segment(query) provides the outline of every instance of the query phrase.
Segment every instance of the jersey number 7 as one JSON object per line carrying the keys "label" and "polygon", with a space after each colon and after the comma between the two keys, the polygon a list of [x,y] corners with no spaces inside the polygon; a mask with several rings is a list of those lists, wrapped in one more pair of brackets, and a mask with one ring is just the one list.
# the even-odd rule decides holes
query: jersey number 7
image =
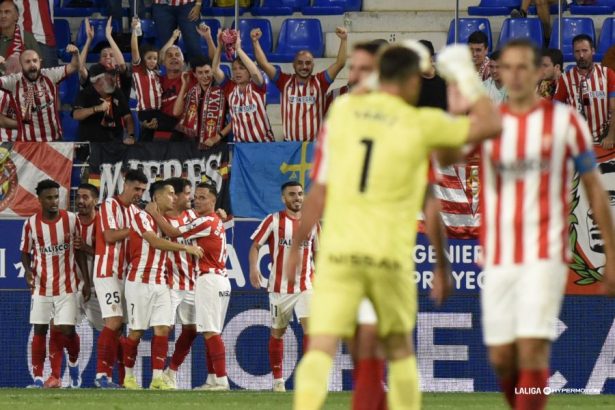
{"label": "jersey number 7", "polygon": [[361,192],[365,192],[366,188],[369,171],[371,156],[373,145],[373,140],[368,138],[363,138],[360,142],[366,146],[366,152],[364,160],[362,169],[360,185],[359,190]]}

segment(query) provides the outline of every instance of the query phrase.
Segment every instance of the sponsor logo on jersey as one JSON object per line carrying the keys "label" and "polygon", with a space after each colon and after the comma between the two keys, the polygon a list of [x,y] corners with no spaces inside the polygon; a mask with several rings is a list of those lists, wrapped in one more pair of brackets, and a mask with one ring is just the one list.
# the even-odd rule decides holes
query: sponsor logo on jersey
{"label": "sponsor logo on jersey", "polygon": [[351,254],[341,254],[337,255],[330,255],[328,260],[332,263],[342,265],[351,265],[355,267],[369,268],[372,269],[393,270],[397,270],[401,269],[401,265],[398,261],[385,258],[375,258],[371,255]]}

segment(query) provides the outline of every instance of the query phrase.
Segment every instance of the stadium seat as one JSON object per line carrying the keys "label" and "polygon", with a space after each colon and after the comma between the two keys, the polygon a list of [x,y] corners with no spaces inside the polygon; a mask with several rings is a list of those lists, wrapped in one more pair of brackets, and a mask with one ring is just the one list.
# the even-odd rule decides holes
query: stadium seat
{"label": "stadium seat", "polygon": [[142,36],[141,40],[146,42],[157,47],[161,47],[160,40],[158,39],[158,35],[154,19],[142,19],[141,22]]}
{"label": "stadium seat", "polygon": [[315,58],[319,58],[323,57],[325,48],[322,27],[319,19],[286,19],[282,24],[280,31],[276,52],[270,55],[270,60],[277,62],[289,62],[293,60],[297,52],[303,50],[309,50]]}
{"label": "stadium seat", "polygon": [[131,115],[133,119],[135,136],[136,134],[137,138],[137,141],[140,141],[141,137],[141,125],[139,120],[137,111],[135,109],[131,109]]}
{"label": "stadium seat", "polygon": [[570,10],[571,14],[576,15],[607,15],[612,14],[615,10],[615,0],[594,0],[594,3],[590,5],[578,5],[574,3],[570,5]]}
{"label": "stadium seat", "polygon": [[[550,15],[554,15],[558,14],[558,5],[556,4],[551,4],[549,7]],[[537,10],[535,5],[531,5],[528,9],[528,15],[537,15]],[[562,11],[563,11],[567,10],[568,6],[565,0],[562,3]]]}
{"label": "stadium seat", "polygon": [[[206,24],[209,28],[210,27],[214,43],[217,43],[217,35],[218,31],[221,27],[220,22],[216,19],[202,19],[201,22]],[[209,49],[207,43],[203,38],[199,36],[199,41],[201,46],[201,50],[204,56],[208,56]],[[185,54],[186,51],[185,44],[182,35],[179,39],[176,44],[182,49]]]}
{"label": "stadium seat", "polygon": [[603,23],[598,43],[596,47],[596,53],[594,57],[594,61],[600,61],[609,48],[615,44],[615,18],[606,18]]}
{"label": "stadium seat", "polygon": [[[235,12],[233,7],[217,7],[212,4],[213,0],[204,0],[202,4],[201,14],[205,16],[234,16]],[[239,14],[241,15],[250,9],[243,7],[239,7]]]}
{"label": "stadium seat", "polygon": [[468,14],[472,16],[488,16],[509,15],[514,8],[520,8],[521,0],[481,0],[478,6],[474,6],[468,7]]}
{"label": "stadium seat", "polygon": [[528,39],[535,43],[538,46],[542,48],[544,41],[544,36],[541,21],[536,18],[508,18],[503,22],[498,43],[498,48],[502,48],[507,42],[513,39]]}
{"label": "stadium seat", "polygon": [[54,17],[88,17],[95,13],[107,14],[107,8],[104,0],[54,0]]}
{"label": "stadium seat", "polygon": [[[105,30],[107,22],[107,19],[90,19],[90,24],[94,31],[94,37],[91,45],[89,51],[87,62],[97,62],[99,59],[99,52],[108,43],[106,39]],[[86,41],[85,24],[83,20],[79,27],[75,42],[78,48],[81,50]],[[113,31],[115,33],[121,32],[121,26],[119,21],[112,21]]]}
{"label": "stadium seat", "polygon": [[[469,36],[474,32],[479,30],[485,33],[488,38],[488,49],[490,53],[492,49],[492,34],[489,20],[485,18],[460,18],[458,27],[459,31],[458,38],[458,42],[463,44],[467,43]],[[447,44],[452,44],[455,42],[454,29],[455,20],[452,20],[450,24],[447,39]]]}
{"label": "stadium seat", "polygon": [[75,101],[80,89],[79,77],[76,73],[66,77],[59,85],[58,90],[60,101],[63,106],[67,104],[71,106],[74,105]]}
{"label": "stadium seat", "polygon": [[66,52],[66,48],[71,41],[71,36],[70,27],[68,21],[64,19],[54,19],[54,34],[55,34],[58,58],[65,62],[70,62],[72,56]]}
{"label": "stadium seat", "polygon": [[269,19],[239,19],[239,29],[241,36],[241,42],[243,50],[254,60],[254,51],[250,34],[251,30],[255,28],[260,28],[263,34],[260,40],[260,44],[263,50],[267,55],[273,51],[273,31]]}
{"label": "stadium seat", "polygon": [[[591,18],[575,17],[577,18],[562,18],[563,29],[562,32],[562,43],[560,48],[564,56],[565,62],[574,61],[572,44],[572,40],[576,35],[583,34],[587,34],[595,41],[595,32],[594,23]],[[559,21],[555,18],[549,44],[549,48],[558,48],[559,26]]]}
{"label": "stadium seat", "polygon": [[78,139],[78,128],[79,122],[72,118],[72,114],[71,111],[60,111],[60,118],[62,126],[63,132],[63,140],[68,142],[77,141]]}
{"label": "stadium seat", "polygon": [[305,15],[339,15],[351,11],[361,11],[361,0],[314,0],[312,6],[304,7],[301,12]]}
{"label": "stadium seat", "polygon": [[[280,104],[280,91],[277,87],[275,83],[272,82],[266,74],[262,72],[265,82],[266,86],[266,104]],[[276,69],[279,69],[280,67],[276,65]]]}
{"label": "stadium seat", "polygon": [[292,15],[294,11],[296,0],[262,0],[262,3],[258,2],[250,11],[252,15],[259,16],[283,16]]}

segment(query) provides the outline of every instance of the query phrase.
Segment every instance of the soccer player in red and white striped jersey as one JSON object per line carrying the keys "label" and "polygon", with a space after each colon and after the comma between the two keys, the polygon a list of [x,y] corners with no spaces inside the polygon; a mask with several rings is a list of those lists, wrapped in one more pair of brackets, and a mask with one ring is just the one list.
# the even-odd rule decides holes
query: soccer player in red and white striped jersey
{"label": "soccer player in red and white striped jersey", "polygon": [[112,370],[118,356],[119,336],[124,319],[124,280],[128,263],[126,254],[128,238],[130,231],[131,214],[140,211],[134,204],[140,201],[145,191],[148,181],[144,173],[139,170],[128,170],[124,176],[124,187],[122,193],[118,196],[107,198],[101,205],[96,226],[96,241],[94,268],[94,282],[96,291],[105,325],[99,336],[97,347],[97,365],[95,385],[102,388],[114,388],[118,386],[111,381]]}
{"label": "soccer player in red and white striped jersey", "polygon": [[0,142],[11,142],[19,140],[19,131],[16,106],[13,98],[10,92],[0,89]]}
{"label": "soccer player in red and white striped jersey", "polygon": [[502,51],[500,63],[503,82],[509,93],[509,100],[501,106],[503,130],[499,137],[481,144],[478,148],[481,160],[480,176],[481,238],[485,280],[481,298],[484,340],[489,349],[489,358],[509,404],[516,409],[542,409],[546,405],[550,343],[557,337],[556,325],[567,280],[569,252],[568,238],[569,198],[573,175],[576,170],[586,191],[607,250],[604,280],[609,293],[615,296],[615,237],[607,198],[599,177],[589,129],[579,114],[566,105],[539,98],[534,89],[540,77],[540,52],[528,41],[516,40],[507,44]]}
{"label": "soccer player in red and white striped jersey", "polygon": [[572,69],[564,73],[559,79],[554,99],[570,105],[588,122],[594,144],[601,144],[604,149],[612,149],[615,144],[615,126],[613,126],[615,105],[615,72],[609,68],[593,61],[595,51],[592,37],[582,34],[572,39],[576,65]]}
{"label": "soccer player in red and white striped jersey", "polygon": [[48,69],[41,69],[41,62],[40,57],[35,50],[26,50],[21,54],[20,61],[22,68],[22,73],[0,77],[0,86],[11,92],[15,100],[19,115],[20,136],[23,141],[36,141],[49,142],[58,140],[62,138],[62,129],[58,115],[59,101],[57,84],[68,76],[77,71],[79,63],[78,61],[79,51],[74,45],[69,45],[66,50],[73,56],[70,64]]}
{"label": "soccer player in red and white striped jersey", "polygon": [[226,97],[231,119],[231,124],[235,142],[272,142],[274,138],[266,108],[266,85],[262,73],[241,47],[241,37],[237,35],[236,49],[237,57],[232,64],[232,79],[226,79],[224,73],[220,68],[220,63],[223,44],[220,32],[218,40],[218,46],[214,57],[212,70],[218,72],[218,77],[225,78],[222,86]]}
{"label": "soccer player in red and white striped jersey", "polygon": [[[41,211],[27,219],[24,225],[20,248],[28,286],[32,289],[32,298],[30,312],[30,322],[35,329],[32,344],[32,363],[35,382],[30,387],[45,387],[54,388],[61,387],[59,369],[55,368],[48,380],[43,384],[42,377],[46,351],[46,335],[51,319],[62,333],[57,341],[60,354],[65,347],[68,351],[71,380],[71,387],[79,387],[79,372],[77,359],[79,354],[79,338],[75,330],[77,318],[77,296],[79,281],[76,270],[76,263],[82,270],[87,271],[85,255],[75,247],[81,232],[80,224],[76,215],[59,209],[59,183],[49,180],[44,180],[38,183],[36,190],[41,207]],[[84,281],[83,295],[86,300],[90,297],[89,277],[85,276]]]}
{"label": "soccer player in red and white striped jersey", "polygon": [[285,391],[283,375],[283,360],[284,348],[283,337],[293,315],[294,310],[304,330],[303,349],[307,350],[308,339],[307,334],[307,322],[312,289],[312,283],[314,271],[314,255],[316,250],[318,238],[318,227],[314,228],[307,241],[301,244],[301,260],[295,275],[294,281],[290,282],[283,272],[285,263],[288,257],[293,236],[300,223],[304,194],[302,185],[294,180],[282,185],[281,192],[282,200],[285,206],[284,211],[273,213],[266,217],[251,237],[253,241],[249,254],[250,268],[250,281],[255,288],[260,288],[262,276],[259,265],[259,249],[267,244],[272,261],[272,266],[268,281],[268,287],[272,323],[269,344],[269,359],[273,377],[273,391],[281,392]]}
{"label": "soccer player in red and white striped jersey", "polygon": [[[167,251],[184,251],[199,258],[203,253],[198,247],[169,241],[160,237],[161,233],[152,216],[145,211],[141,211],[131,214],[129,245],[130,262],[125,287],[129,333],[127,337],[122,339],[123,355],[126,372],[124,387],[128,389],[140,389],[133,370],[137,356],[139,343],[145,331],[151,327],[154,333],[151,344],[151,350],[153,374],[149,389],[167,390],[171,388],[163,373],[167,357],[169,329],[173,322],[170,293],[165,272],[167,260]],[[173,210],[175,202],[175,193],[172,185],[165,181],[154,182],[150,188],[150,196],[162,213]]]}
{"label": "soccer player in red and white striped jersey", "polygon": [[293,63],[294,75],[283,73],[269,62],[259,42],[263,32],[259,29],[253,29],[251,34],[256,60],[265,73],[276,85],[281,93],[281,107],[282,123],[284,130],[284,140],[289,141],[314,141],[321,126],[325,112],[325,100],[326,92],[346,63],[347,51],[347,32],[345,28],[337,27],[336,34],[340,40],[340,46],[336,61],[326,70],[314,75],[314,57],[309,51],[305,50],[298,52]]}

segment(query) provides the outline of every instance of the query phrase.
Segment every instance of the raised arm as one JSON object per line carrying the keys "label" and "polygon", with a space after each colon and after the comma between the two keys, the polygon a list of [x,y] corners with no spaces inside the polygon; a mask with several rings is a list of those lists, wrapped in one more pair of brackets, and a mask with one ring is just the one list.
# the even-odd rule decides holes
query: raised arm
{"label": "raised arm", "polygon": [[164,60],[167,49],[174,45],[177,40],[180,36],[181,35],[181,31],[179,29],[175,29],[172,34],[168,41],[164,44],[159,53],[159,58],[160,62],[163,62]]}
{"label": "raised arm", "polygon": [[121,72],[125,72],[127,68],[123,55],[117,44],[113,38],[112,34],[113,30],[112,23],[112,19],[113,18],[109,17],[106,27],[105,32],[106,38],[110,45],[111,50]]}
{"label": "raised arm", "polygon": [[131,56],[133,65],[139,64],[141,59],[140,54],[139,48],[138,37],[135,30],[139,23],[139,19],[137,17],[133,17],[131,25],[132,30],[131,39]]}
{"label": "raised arm", "polygon": [[[197,31],[201,37],[205,39],[208,47],[208,56],[210,60],[213,60],[216,47],[215,43],[214,43],[210,27],[204,23],[200,23],[197,27]],[[218,43],[220,46],[219,36],[218,38]]]}
{"label": "raised arm", "polygon": [[346,63],[347,57],[347,44],[348,32],[346,28],[341,27],[337,27],[335,32],[337,36],[340,40],[340,45],[337,56],[336,60],[327,70],[329,78],[333,81],[344,67]]}
{"label": "raised arm", "polygon": [[252,81],[258,85],[258,86],[262,86],[264,82],[264,79],[261,72],[257,66],[241,47],[241,38],[238,31],[236,46],[237,55],[243,63],[250,74]]}
{"label": "raised arm", "polygon": [[80,54],[78,49],[75,45],[71,44],[69,44],[66,49],[66,51],[72,55],[72,57],[71,61],[66,67],[66,71],[67,75],[71,75],[76,72],[80,69]]}
{"label": "raised arm", "polygon": [[222,83],[225,78],[225,73],[220,69],[221,61],[222,47],[223,47],[221,39],[222,33],[219,29],[218,36],[218,45],[215,49],[212,61],[212,69],[214,78],[217,83]]}
{"label": "raised arm", "polygon": [[272,79],[275,77],[276,71],[275,67],[269,62],[260,44],[260,38],[262,37],[262,33],[260,29],[256,28],[251,31],[250,35],[253,45],[256,60],[258,64],[269,78]]}
{"label": "raised arm", "polygon": [[185,102],[185,98],[187,91],[189,83],[189,79],[191,74],[190,72],[183,72],[181,78],[182,84],[173,108],[173,116],[178,117],[184,112]]}
{"label": "raised arm", "polygon": [[94,34],[93,28],[91,26],[88,18],[86,17],[84,21],[85,28],[86,34],[86,41],[81,52],[79,59],[79,70],[80,82],[83,83],[87,79],[88,75],[88,71],[86,66],[89,49],[93,40]]}

